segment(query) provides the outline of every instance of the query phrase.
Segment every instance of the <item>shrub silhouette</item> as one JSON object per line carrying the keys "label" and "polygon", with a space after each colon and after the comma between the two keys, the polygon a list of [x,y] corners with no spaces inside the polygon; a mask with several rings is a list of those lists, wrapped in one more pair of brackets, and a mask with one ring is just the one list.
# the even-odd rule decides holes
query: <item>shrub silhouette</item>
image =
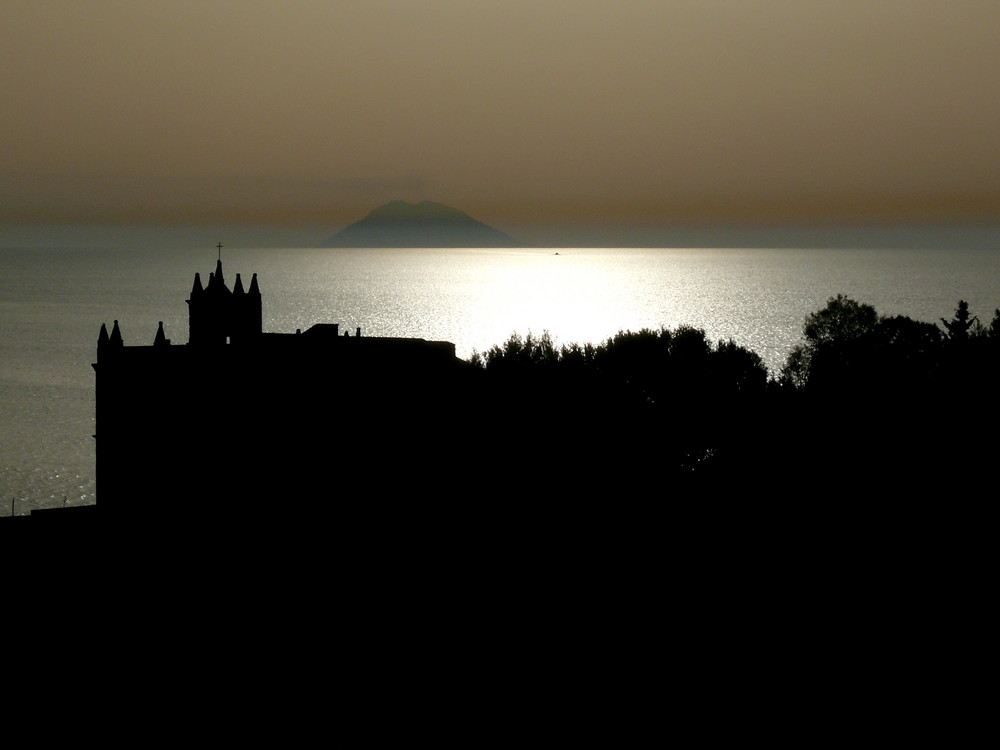
{"label": "shrub silhouette", "polygon": [[1000,309],[995,309],[994,316],[988,328],[983,332],[987,337],[995,339],[1000,339]]}

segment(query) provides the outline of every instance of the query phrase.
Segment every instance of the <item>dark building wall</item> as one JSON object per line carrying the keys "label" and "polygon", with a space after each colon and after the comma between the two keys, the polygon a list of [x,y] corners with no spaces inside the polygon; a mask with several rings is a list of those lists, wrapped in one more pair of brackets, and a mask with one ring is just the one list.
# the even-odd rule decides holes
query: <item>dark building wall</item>
{"label": "dark building wall", "polygon": [[435,474],[459,410],[467,364],[455,358],[453,344],[420,340],[337,336],[336,326],[321,326],[299,334],[262,334],[250,342],[210,345],[128,347],[106,343],[99,347],[97,365],[97,486],[99,504],[124,515],[172,514],[182,506],[197,514],[260,513],[280,502],[345,502],[345,487],[358,486],[358,476],[369,491],[383,490],[413,473]]}

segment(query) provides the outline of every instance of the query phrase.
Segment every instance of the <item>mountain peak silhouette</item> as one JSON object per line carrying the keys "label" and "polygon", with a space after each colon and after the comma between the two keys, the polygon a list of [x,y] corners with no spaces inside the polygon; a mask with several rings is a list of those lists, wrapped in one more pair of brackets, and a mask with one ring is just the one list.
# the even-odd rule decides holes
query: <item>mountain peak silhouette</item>
{"label": "mountain peak silhouette", "polygon": [[374,209],[361,220],[349,225],[323,243],[322,247],[519,247],[523,243],[492,227],[471,217],[462,210],[428,200],[412,203],[400,200],[394,200]]}

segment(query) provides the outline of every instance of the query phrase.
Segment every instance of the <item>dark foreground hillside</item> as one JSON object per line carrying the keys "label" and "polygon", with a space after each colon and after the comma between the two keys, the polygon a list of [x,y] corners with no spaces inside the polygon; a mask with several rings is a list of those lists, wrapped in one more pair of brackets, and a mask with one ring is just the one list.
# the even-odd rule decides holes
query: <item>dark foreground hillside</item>
{"label": "dark foreground hillside", "polygon": [[[681,732],[829,736],[871,732],[871,720],[927,730],[922,714],[931,707],[953,737],[951,714],[984,704],[983,691],[962,688],[984,651],[993,554],[998,320],[982,327],[963,308],[941,325],[880,317],[868,306],[837,297],[806,321],[803,341],[781,373],[768,374],[756,354],[729,342],[711,343],[696,329],[624,332],[599,345],[555,347],[547,337],[515,336],[477,357],[452,381],[423,383],[397,407],[372,410],[362,398],[271,422],[293,431],[262,432],[268,460],[233,463],[219,422],[217,475],[191,478],[183,498],[161,498],[155,475],[130,498],[136,504],[120,516],[101,506],[6,520],[0,527],[13,562],[11,581],[32,593],[11,605],[24,638],[48,655],[87,650],[90,615],[109,598],[125,606],[113,637],[98,615],[102,659],[139,652],[143,667],[174,669],[204,655],[235,694],[258,706],[262,675],[283,676],[302,663],[331,668],[340,702],[365,732],[464,731],[537,732],[537,716],[619,743],[641,719],[681,716]],[[353,431],[349,447],[326,436],[329,418],[347,421]],[[134,642],[148,622],[169,635],[153,650]],[[321,696],[312,687],[278,700],[276,717],[292,699],[297,710]],[[43,597],[48,624],[29,615]],[[213,628],[191,628],[193,614]],[[259,429],[251,413],[239,426]]]}

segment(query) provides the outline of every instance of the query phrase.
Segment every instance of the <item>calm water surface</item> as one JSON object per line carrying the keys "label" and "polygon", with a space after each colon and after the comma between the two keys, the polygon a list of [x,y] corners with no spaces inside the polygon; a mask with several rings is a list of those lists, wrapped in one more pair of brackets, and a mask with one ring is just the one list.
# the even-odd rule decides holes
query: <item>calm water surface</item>
{"label": "calm water surface", "polygon": [[[711,340],[731,339],[758,352],[775,372],[800,336],[803,319],[838,292],[875,305],[881,314],[904,314],[928,322],[951,316],[959,299],[968,300],[974,313],[987,322],[1000,304],[1000,251],[708,249],[408,250],[224,249],[223,264],[229,286],[240,272],[246,285],[256,271],[263,295],[265,331],[289,332],[325,321],[372,336],[409,336],[452,341],[463,358],[504,341],[511,333],[548,332],[560,343],[598,343],[620,330],[689,324],[705,329]],[[159,320],[175,344],[187,343],[187,299],[196,270],[205,282],[216,261],[215,250],[138,251],[119,249],[0,249],[0,515],[8,514],[15,497],[19,514],[33,507],[94,502],[94,362],[99,325],[118,319],[127,345],[151,345]],[[224,401],[224,385],[206,378],[205,388],[219,388]]]}

